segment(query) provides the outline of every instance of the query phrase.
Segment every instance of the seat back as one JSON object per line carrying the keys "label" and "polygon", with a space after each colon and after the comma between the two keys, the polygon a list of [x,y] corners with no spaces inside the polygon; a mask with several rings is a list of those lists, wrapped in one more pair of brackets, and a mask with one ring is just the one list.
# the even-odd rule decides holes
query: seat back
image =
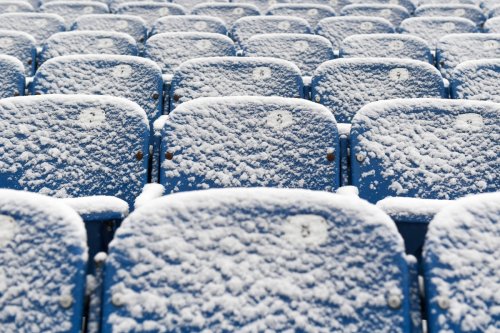
{"label": "seat back", "polygon": [[9,13],[5,14],[0,14],[0,29],[13,30],[27,33],[36,39],[37,46],[41,46],[44,41],[53,34],[65,30],[65,26],[64,19],[58,15],[54,14],[38,13]]}
{"label": "seat back", "polygon": [[332,7],[324,5],[312,4],[307,3],[303,4],[277,4],[270,7],[267,12],[267,15],[289,16],[293,16],[301,18],[306,20],[313,28],[317,25],[319,21],[325,18],[335,16],[336,14]]}
{"label": "seat back", "polygon": [[495,17],[487,20],[484,25],[483,30],[486,33],[500,33],[500,17]]}
{"label": "seat back", "polygon": [[430,49],[426,41],[416,36],[399,34],[361,34],[348,37],[342,41],[340,51],[340,57],[347,58],[370,58],[374,57],[383,58],[399,58],[417,60],[433,64],[433,57]]}
{"label": "seat back", "polygon": [[146,23],[148,27],[151,27],[154,22],[158,19],[165,16],[174,15],[184,15],[187,13],[186,9],[179,5],[171,3],[164,2],[146,1],[137,1],[133,2],[126,2],[117,6],[114,12],[118,14],[124,14],[138,16],[142,18]]}
{"label": "seat back", "polygon": [[341,10],[340,14],[343,16],[361,16],[380,17],[386,19],[390,22],[395,26],[398,26],[402,21],[410,16],[407,10],[403,7],[399,5],[385,4],[367,4],[363,3],[361,4],[355,4],[346,6]]}
{"label": "seat back", "polygon": [[[286,0],[233,0],[230,2],[237,3],[246,3],[251,4],[257,7],[261,13],[266,13],[269,8],[274,5],[279,4],[290,3],[290,1]],[[314,1],[308,0],[307,3],[314,3]]]}
{"label": "seat back", "polygon": [[500,16],[500,5],[497,5],[492,8],[491,9],[488,13],[489,18],[496,17]]}
{"label": "seat back", "polygon": [[312,80],[312,100],[328,107],[333,112],[338,122],[349,123],[360,108],[369,103],[380,100],[396,98],[415,98],[444,97],[444,87],[442,78],[438,70],[430,64],[414,60],[389,58],[346,58],[329,61],[323,64],[317,69]]}
{"label": "seat back", "polygon": [[177,69],[172,80],[170,110],[172,110],[181,103],[201,97],[232,96],[273,96],[303,98],[303,84],[300,71],[296,65],[285,60],[270,58],[222,57],[215,58],[203,58],[190,60],[180,65]]}
{"label": "seat back", "polygon": [[429,332],[441,332],[445,331],[492,332],[500,329],[500,315],[496,309],[498,301],[495,297],[495,292],[500,290],[500,281],[498,277],[498,259],[500,255],[500,225],[497,220],[500,215],[500,192],[488,194],[481,194],[458,200],[438,213],[429,225],[424,248],[424,273],[426,292],[427,310],[429,318]]}
{"label": "seat back", "polygon": [[24,67],[26,76],[32,76],[35,70],[36,48],[36,44],[35,39],[26,33],[12,30],[0,30],[0,54],[12,56],[20,60]]}
{"label": "seat back", "polygon": [[87,256],[86,233],[82,219],[77,213],[57,200],[31,193],[0,189],[0,227],[2,231],[0,238],[0,290],[0,306],[2,313],[0,324],[4,332],[49,332],[57,328],[65,332],[76,333],[81,331],[83,310]]}
{"label": "seat back", "polygon": [[71,28],[72,30],[95,31],[95,30],[102,31],[112,31],[126,33],[134,38],[136,41],[141,42],[145,41],[147,34],[146,22],[141,18],[137,16],[129,15],[105,14],[95,14],[93,15],[83,15],[78,17],[73,24]]}
{"label": "seat back", "polygon": [[[182,6],[188,10],[189,11],[191,11],[193,7],[194,7],[199,4],[206,3],[214,3],[212,2],[221,3],[228,3],[231,1],[227,0],[172,0],[171,2]],[[199,31],[202,32],[204,31]]]}
{"label": "seat back", "polygon": [[[418,6],[430,5],[435,4],[443,4],[443,1],[441,0],[419,0],[418,2]],[[465,4],[474,5],[476,4],[476,0],[452,0],[451,3],[458,4]]]}
{"label": "seat back", "polygon": [[35,10],[34,9],[30,3],[22,1],[9,1],[5,0],[1,2],[0,3],[0,14],[6,13],[21,12],[32,12]]}
{"label": "seat back", "polygon": [[405,259],[403,242],[390,218],[377,208],[357,198],[302,190],[268,189],[218,189],[166,196],[138,209],[123,223],[111,245],[106,267],[103,332],[114,332],[125,323],[128,331],[144,331],[144,320],[149,327],[161,328],[166,332],[185,331],[244,332],[257,330],[277,332],[294,331],[341,332],[348,326],[354,332],[383,332],[389,327],[402,332],[409,332],[408,264]]}
{"label": "seat back", "polygon": [[452,98],[459,99],[485,100],[500,103],[500,59],[486,59],[484,60],[475,60],[467,61],[457,66],[451,74],[450,87]]}
{"label": "seat back", "polygon": [[485,15],[483,13],[479,7],[474,5],[454,4],[434,4],[430,5],[419,6],[416,10],[414,16],[439,17],[445,17],[449,16],[454,17],[460,17],[471,20],[473,22],[477,25],[482,25],[486,19]]}
{"label": "seat back", "polygon": [[198,5],[197,5],[192,9],[191,14],[196,15],[203,15],[215,17],[223,20],[228,28],[231,27],[234,22],[242,17],[249,16],[256,16],[261,15],[257,7],[253,5],[242,3],[244,4],[234,3],[203,3]]}
{"label": "seat back", "polygon": [[500,162],[500,155],[495,152],[500,143],[498,118],[500,111],[500,104],[473,101],[438,99],[411,99],[374,102],[364,107],[353,118],[350,138],[351,142],[351,164],[353,185],[358,187],[360,197],[374,203],[386,197],[395,196],[413,197],[429,199],[453,199],[472,193],[499,191],[500,185],[496,170]]}
{"label": "seat back", "polygon": [[40,7],[40,11],[47,13],[51,13],[56,14],[62,17],[65,21],[67,28],[70,28],[75,19],[82,15],[89,14],[104,14],[109,13],[109,9],[107,5],[103,3],[96,1],[56,1],[42,4]]}
{"label": "seat back", "polygon": [[361,1],[353,0],[331,0],[329,1],[337,3],[337,10],[340,14],[342,8],[349,5],[357,5],[355,4],[363,5],[361,4],[368,5],[396,5],[404,7],[408,13],[412,14],[416,8],[414,3],[410,0],[365,0]]}
{"label": "seat back", "polygon": [[160,33],[173,32],[194,32],[217,33],[224,35],[227,35],[227,29],[224,22],[221,19],[213,17],[200,15],[178,15],[174,16],[167,16],[156,20],[152,28],[152,35]]}
{"label": "seat back", "polygon": [[3,73],[0,77],[0,99],[3,98],[24,95],[25,85],[25,70],[20,60],[11,56],[5,55],[0,55],[0,73]]}

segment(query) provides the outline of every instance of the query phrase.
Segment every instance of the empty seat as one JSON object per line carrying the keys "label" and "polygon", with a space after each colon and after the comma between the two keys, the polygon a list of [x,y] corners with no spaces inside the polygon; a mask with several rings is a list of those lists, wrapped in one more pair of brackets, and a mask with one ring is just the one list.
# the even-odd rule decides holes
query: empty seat
{"label": "empty seat", "polygon": [[340,14],[344,16],[367,16],[380,17],[386,19],[391,22],[394,26],[398,26],[403,20],[409,17],[409,12],[403,7],[398,5],[384,4],[366,4],[357,4],[345,6],[341,11]]}
{"label": "empty seat", "polygon": [[426,62],[433,63],[433,57],[430,49],[426,41],[416,36],[399,34],[361,34],[348,37],[342,41],[340,51],[340,56],[347,58],[387,57],[388,58],[404,58],[417,60]]}
{"label": "empty seat", "polygon": [[424,273],[429,329],[429,333],[444,332],[493,332],[500,331],[500,314],[498,310],[498,290],[500,290],[500,280],[498,275],[500,252],[500,225],[498,221],[500,214],[500,193],[492,193],[473,196],[458,200],[438,213],[430,224],[424,249]]}
{"label": "empty seat", "polygon": [[23,64],[18,59],[8,55],[4,55],[0,54],[0,99],[3,98],[15,96],[24,95],[25,83],[25,75],[24,77],[25,70]]}
{"label": "empty seat", "polygon": [[174,109],[177,105],[190,100],[202,97],[231,96],[242,96],[246,95],[259,96],[274,96],[303,98],[303,84],[300,71],[296,65],[285,60],[270,58],[216,57],[218,58],[207,58],[193,59],[183,63],[177,69],[172,80],[170,110]]}
{"label": "empty seat", "polygon": [[427,5],[418,7],[415,12],[415,16],[426,16],[430,17],[437,16],[444,17],[448,16],[457,17],[462,17],[470,20],[479,25],[483,24],[486,19],[480,8],[474,5],[447,4],[440,4],[438,5]]}
{"label": "empty seat", "polygon": [[439,40],[437,47],[436,54],[437,65],[444,77],[449,77],[452,71],[456,66],[465,61],[492,58],[500,58],[500,34],[456,34],[446,36]]}
{"label": "empty seat", "polygon": [[452,98],[459,99],[467,99],[491,101],[500,103],[500,59],[495,59],[473,60],[464,62],[457,66],[454,71],[451,72],[450,89]]}
{"label": "empty seat", "polygon": [[306,4],[277,4],[269,8],[266,15],[291,16],[295,16],[307,20],[312,27],[315,27],[319,21],[325,18],[337,15],[331,6],[322,5],[318,5],[305,3]]}
{"label": "empty seat", "polygon": [[226,27],[230,27],[237,20],[242,17],[247,16],[256,16],[260,15],[258,8],[254,6],[249,4],[227,3],[203,3],[196,6],[192,9],[191,14],[198,15],[203,15],[215,17],[222,19],[225,23]]}
{"label": "empty seat", "polygon": [[44,41],[53,34],[65,30],[65,26],[64,19],[58,15],[54,14],[38,13],[9,13],[0,15],[0,29],[3,29],[21,31],[27,33],[36,39],[37,46],[41,46]]}
{"label": "empty seat", "polygon": [[[248,3],[254,5],[258,8],[261,13],[265,13],[270,7],[277,4],[287,3],[291,2],[287,0],[233,0],[230,2],[237,3]],[[314,1],[308,0],[307,3],[314,3]],[[328,2],[328,0],[325,1]]]}
{"label": "empty seat", "polygon": [[360,34],[385,33],[394,33],[394,28],[390,22],[382,18],[355,16],[345,16],[343,17],[333,17],[325,19],[318,23],[316,30],[316,34],[320,35],[328,39],[332,44],[334,48],[338,49],[342,41],[346,38],[353,35]]}
{"label": "empty seat", "polygon": [[497,6],[492,7],[490,11],[488,12],[488,16],[491,17],[496,17],[500,16],[500,5],[495,5]]}
{"label": "empty seat", "polygon": [[65,332],[76,333],[81,331],[85,288],[85,271],[88,258],[84,225],[81,218],[76,212],[59,201],[40,195],[25,192],[1,189],[0,194],[0,226],[2,233],[0,240],[0,293],[0,307],[2,311],[0,318],[0,325],[4,332],[50,332],[56,328]]}
{"label": "empty seat", "polygon": [[106,31],[112,31],[126,33],[133,37],[137,42],[143,42],[147,36],[146,22],[141,18],[137,16],[129,15],[105,14],[95,14],[91,15],[83,15],[77,18],[72,26],[71,30],[88,30],[93,31],[97,30]]}
{"label": "empty seat", "polygon": [[172,0],[171,2],[182,6],[188,10],[191,11],[192,8],[199,4],[206,3],[215,2],[222,3],[226,3],[231,2],[228,0]]}
{"label": "empty seat", "polygon": [[72,55],[54,58],[47,61],[37,70],[32,87],[34,94],[89,94],[108,95],[126,98],[137,103],[145,111],[150,122],[154,121],[162,112],[162,80],[160,68],[151,60],[133,56],[113,55]]}
{"label": "empty seat", "polygon": [[390,218],[378,209],[359,199],[326,193],[284,189],[218,189],[165,196],[136,211],[124,222],[110,248],[105,279],[103,332],[143,332],[162,329],[168,332],[180,331],[247,332],[343,332],[347,326],[354,332],[382,332],[389,328],[403,332],[409,325],[410,293],[408,267],[401,238]]}
{"label": "empty seat", "polygon": [[106,4],[100,2],[94,1],[55,1],[44,4],[40,7],[40,11],[47,13],[51,13],[56,14],[62,17],[65,21],[67,28],[71,27],[72,24],[75,19],[82,15],[89,14],[102,14],[109,13],[109,9]]}
{"label": "empty seat", "polygon": [[21,12],[33,12],[34,8],[28,2],[20,1],[1,1],[0,4],[0,14],[6,13]]}
{"label": "empty seat", "polygon": [[396,5],[404,7],[408,13],[412,14],[415,9],[415,4],[410,0],[361,0],[363,1],[355,0],[331,0],[331,2],[335,2],[339,5],[338,10],[339,13],[343,7],[350,5],[357,5],[355,4],[364,5]]}
{"label": "empty seat", "polygon": [[13,56],[21,61],[25,69],[25,76],[32,76],[35,70],[36,48],[36,41],[29,34],[22,32],[10,30],[0,30],[0,54]]}
{"label": "empty seat", "polygon": [[442,77],[437,69],[428,63],[406,59],[384,58],[346,58],[333,60],[325,63],[316,70],[312,82],[312,100],[328,107],[334,114],[338,122],[345,123],[350,123],[353,117],[360,108],[369,103],[380,100],[395,98],[409,98],[444,97],[444,89]]}
{"label": "empty seat", "polygon": [[225,35],[227,34],[227,29],[224,22],[221,19],[209,16],[197,15],[177,15],[173,16],[169,16],[163,17],[155,21],[153,25],[151,34],[153,35],[158,33],[173,32],[196,32],[217,33]]}
{"label": "empty seat", "polygon": [[487,20],[484,25],[483,29],[485,33],[500,33],[500,17],[495,17]]}
{"label": "empty seat", "polygon": [[498,5],[498,0],[482,0],[479,5],[483,10],[483,11],[487,13],[490,10],[494,7]]}
{"label": "empty seat", "polygon": [[220,34],[192,32],[176,32],[174,33],[163,33],[155,35],[148,39],[146,43],[145,56],[154,61],[159,65],[164,73],[169,74],[173,74],[175,69],[182,63],[190,59],[204,57],[235,56],[235,49],[233,41],[228,37]]}
{"label": "empty seat", "polygon": [[299,34],[283,34],[264,34],[254,36],[247,41],[243,50],[244,56],[257,57],[271,57],[278,58],[290,61],[296,64],[299,68],[303,76],[312,76],[315,69],[322,63],[334,58],[334,53],[331,43],[325,38],[317,35]]}
{"label": "empty seat", "polygon": [[402,22],[399,28],[400,32],[415,35],[427,41],[429,45],[432,49],[436,47],[439,39],[449,34],[462,33],[475,33],[479,31],[473,21],[467,19],[455,17],[414,17],[406,19]]}
{"label": "empty seat", "polygon": [[186,14],[186,10],[182,6],[175,4],[163,2],[145,1],[144,2],[138,1],[133,2],[126,2],[117,6],[114,12],[118,14],[124,14],[138,16],[145,20],[145,21],[150,28],[154,22],[154,21],[161,17],[172,15],[182,15]]}
{"label": "empty seat", "polygon": [[[443,1],[441,0],[418,0],[418,6],[430,5],[435,4],[443,4]],[[476,1],[478,0],[449,0],[448,3],[455,4],[459,4],[476,5]]]}
{"label": "empty seat", "polygon": [[136,41],[128,34],[116,32],[96,31],[71,31],[69,32],[63,32],[52,35],[44,44],[41,52],[39,55],[39,62],[42,63],[49,59],[60,56],[78,54],[110,54],[133,55],[137,55],[138,51]]}
{"label": "empty seat", "polygon": [[500,157],[495,151],[500,143],[498,115],[500,111],[500,104],[487,102],[441,99],[411,99],[405,100],[378,101],[363,107],[353,119],[350,137],[351,145],[351,165],[353,185],[358,187],[360,197],[372,202],[376,202],[386,197],[397,196],[430,199],[454,199],[473,193],[499,191],[500,185],[497,174]]}

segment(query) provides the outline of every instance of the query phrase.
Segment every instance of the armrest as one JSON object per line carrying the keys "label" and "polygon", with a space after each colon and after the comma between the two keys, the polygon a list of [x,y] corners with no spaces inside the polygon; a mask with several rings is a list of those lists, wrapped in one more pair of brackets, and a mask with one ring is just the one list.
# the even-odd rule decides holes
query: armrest
{"label": "armrest", "polygon": [[342,186],[337,189],[336,193],[342,195],[355,196],[359,196],[359,191],[357,187],[348,185],[349,186]]}
{"label": "armrest", "polygon": [[443,208],[453,202],[452,200],[424,199],[404,197],[389,197],[379,201],[378,201],[376,205],[389,215],[395,222],[406,222],[427,223],[431,221],[435,215]]}
{"label": "armrest", "polygon": [[145,185],[142,192],[136,199],[134,205],[134,209],[136,209],[143,205],[148,203],[155,199],[163,196],[165,189],[162,184],[155,183],[151,183]]}
{"label": "armrest", "polygon": [[98,221],[106,221],[119,219],[120,220],[126,217],[129,212],[128,204],[124,201],[118,198],[110,196],[87,196],[89,197],[68,198],[60,199],[60,200],[74,209],[82,218],[85,222]]}

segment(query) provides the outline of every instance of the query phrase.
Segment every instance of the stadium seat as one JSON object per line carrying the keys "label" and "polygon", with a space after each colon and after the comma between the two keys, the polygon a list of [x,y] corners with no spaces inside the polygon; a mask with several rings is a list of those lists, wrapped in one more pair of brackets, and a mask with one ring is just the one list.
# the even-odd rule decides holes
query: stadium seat
{"label": "stadium seat", "polygon": [[62,17],[65,21],[67,28],[70,28],[75,19],[82,15],[89,14],[104,14],[109,13],[109,9],[107,5],[100,2],[94,1],[66,1],[63,0],[46,3],[39,7],[41,12],[56,14]]}
{"label": "stadium seat", "polygon": [[39,55],[39,62],[40,64],[52,58],[65,55],[84,54],[114,54],[129,55],[136,56],[138,52],[136,41],[128,34],[116,32],[98,31],[70,31],[66,32],[56,33],[46,40]]}
{"label": "stadium seat", "polygon": [[0,54],[0,73],[3,73],[0,76],[0,99],[3,98],[24,95],[25,85],[25,70],[23,65],[21,61],[14,57],[7,55]]}
{"label": "stadium seat", "polygon": [[395,26],[397,26],[405,19],[409,17],[408,11],[403,7],[398,5],[386,4],[363,4],[355,4],[346,6],[341,10],[340,14],[343,16],[357,16],[380,17],[386,19],[390,22]]}
{"label": "stadium seat", "polygon": [[436,63],[441,72],[444,77],[449,78],[451,73],[456,66],[465,61],[494,58],[500,58],[500,34],[478,34],[461,34],[449,35],[442,38],[439,41],[436,52]]}
{"label": "stadium seat", "polygon": [[105,14],[95,14],[93,15],[83,15],[77,18],[71,28],[72,30],[101,31],[112,31],[126,33],[133,37],[137,42],[144,42],[147,36],[146,22],[141,18],[137,16],[129,15]]}
{"label": "stadium seat", "polygon": [[22,1],[9,1],[5,0],[0,2],[0,14],[6,13],[21,12],[33,12],[34,10],[30,3]]}
{"label": "stadium seat", "polygon": [[21,61],[25,69],[25,76],[32,76],[35,71],[36,47],[36,43],[33,37],[26,33],[12,30],[0,30],[0,54],[13,56]]}
{"label": "stadium seat", "polygon": [[486,19],[486,17],[478,6],[472,5],[448,4],[440,4],[438,5],[427,5],[418,7],[415,12],[415,16],[430,17],[436,17],[434,16],[443,17],[451,16],[454,17],[460,17],[468,19],[472,21],[478,25],[482,25]]}
{"label": "stadium seat", "polygon": [[273,96],[303,98],[303,84],[300,71],[296,65],[287,61],[273,58],[241,57],[216,57],[214,58],[202,58],[189,60],[180,65],[175,72],[172,82],[170,105],[170,111],[182,103],[201,97],[236,96]]}
{"label": "stadium seat", "polygon": [[458,200],[438,213],[429,226],[424,251],[424,277],[429,328],[429,333],[446,332],[493,332],[500,331],[500,314],[498,310],[498,291],[500,287],[498,260],[500,256],[500,224],[498,223],[500,214],[500,193],[474,195]]}
{"label": "stadium seat", "polygon": [[497,6],[492,7],[490,11],[489,10],[488,15],[491,19],[492,17],[496,17],[500,16],[500,5],[495,5]]}
{"label": "stadium seat", "polygon": [[225,35],[227,34],[227,29],[224,22],[221,19],[213,17],[200,15],[177,15],[173,16],[169,16],[163,17],[155,21],[152,28],[151,35],[169,32],[196,32],[217,33]]}
{"label": "stadium seat", "polygon": [[2,311],[0,318],[0,325],[3,332],[50,332],[55,329],[70,333],[77,333],[81,331],[85,288],[85,271],[87,263],[87,251],[85,230],[82,220],[76,212],[56,199],[48,198],[44,196],[26,192],[0,189],[0,227],[2,231],[0,239],[0,307]]}
{"label": "stadium seat", "polygon": [[482,0],[479,5],[483,10],[486,13],[494,7],[498,5],[498,0]]}
{"label": "stadium seat", "polygon": [[475,33],[479,31],[473,21],[467,19],[455,17],[413,17],[407,19],[402,22],[399,28],[401,33],[411,34],[420,37],[428,42],[429,46],[433,49],[436,48],[439,39],[449,34],[462,33]]}
{"label": "stadium seat", "polygon": [[[418,0],[418,6],[430,5],[437,4],[443,4],[443,1],[441,0]],[[455,4],[475,5],[477,4],[476,1],[478,0],[449,0],[448,3]]]}
{"label": "stadium seat", "polygon": [[287,33],[308,34],[312,33],[312,29],[306,20],[297,17],[285,16],[254,16],[250,17],[244,17],[238,20],[233,24],[230,35],[241,48],[247,40],[254,35],[270,33]]}
{"label": "stadium seat", "polygon": [[58,15],[54,14],[38,13],[10,13],[6,14],[0,14],[0,29],[13,30],[24,32],[35,38],[37,46],[41,46],[44,41],[53,34],[65,30],[65,26],[64,19]]}
{"label": "stadium seat", "polygon": [[182,6],[175,4],[165,2],[143,1],[145,2],[138,1],[133,2],[126,2],[117,6],[114,10],[115,14],[122,14],[138,16],[142,18],[146,23],[148,27],[151,27],[155,20],[161,17],[172,15],[185,15],[187,11]]}
{"label": "stadium seat", "polygon": [[402,241],[391,219],[380,210],[359,199],[339,195],[301,190],[265,189],[219,189],[177,194],[163,197],[136,211],[124,222],[111,246],[106,269],[103,332],[142,332],[163,330],[167,332],[344,332],[348,326],[351,332],[383,332],[390,328],[395,331],[410,332],[410,292],[409,263],[403,249]]}
{"label": "stadium seat", "polygon": [[450,88],[452,98],[459,99],[483,100],[500,103],[500,59],[495,59],[473,60],[464,62],[457,66],[453,72],[451,72]]}
{"label": "stadium seat", "polygon": [[357,0],[331,0],[338,3],[340,7],[338,7],[338,12],[340,12],[342,8],[348,5],[362,4],[367,5],[396,5],[404,7],[408,13],[412,14],[415,9],[415,3],[410,0],[361,0],[363,1]]}
{"label": "stadium seat", "polygon": [[412,59],[427,62],[433,64],[433,57],[430,49],[427,43],[422,39],[416,36],[399,34],[361,34],[348,37],[342,41],[340,51],[340,57],[347,58],[372,58],[370,57]]}
{"label": "stadium seat", "polygon": [[188,10],[189,11],[191,11],[193,7],[194,7],[199,4],[212,2],[223,3],[228,3],[231,1],[227,0],[172,0],[171,2],[182,6]]}
{"label": "stadium seat", "polygon": [[428,63],[406,59],[384,58],[343,58],[323,63],[316,71],[312,80],[312,100],[329,108],[335,116],[336,120],[341,123],[349,123],[360,108],[373,101],[397,98],[409,98],[444,97],[444,87],[442,78],[438,70]]}
{"label": "stadium seat", "polygon": [[303,4],[277,4],[270,7],[267,12],[267,15],[289,16],[293,16],[305,19],[313,28],[317,25],[319,21],[325,18],[335,16],[336,14],[334,10],[329,6],[305,3]]}
{"label": "stadium seat", "polygon": [[346,38],[353,35],[360,34],[383,33],[394,33],[394,28],[390,22],[385,19],[372,17],[350,16],[345,16],[343,17],[333,17],[325,19],[319,22],[316,28],[316,34],[320,35],[328,39],[332,44],[335,49],[339,49],[341,42]]}
{"label": "stadium seat", "polygon": [[486,33],[500,33],[500,17],[493,17],[495,18],[491,18],[486,21],[483,27],[483,31]]}
{"label": "stadium seat", "polygon": [[227,3],[203,3],[198,5],[197,5],[192,9],[191,14],[196,15],[200,15],[216,17],[223,20],[228,28],[231,27],[234,22],[242,17],[249,16],[256,16],[260,15],[258,8],[254,6],[249,4]]}
{"label": "stadium seat", "polygon": [[[290,1],[286,0],[233,0],[230,2],[237,3],[246,3],[251,4],[257,7],[261,13],[266,13],[269,8],[274,5],[279,4],[290,3]],[[307,3],[314,3],[314,1],[308,0]],[[324,1],[328,3],[328,0]]]}

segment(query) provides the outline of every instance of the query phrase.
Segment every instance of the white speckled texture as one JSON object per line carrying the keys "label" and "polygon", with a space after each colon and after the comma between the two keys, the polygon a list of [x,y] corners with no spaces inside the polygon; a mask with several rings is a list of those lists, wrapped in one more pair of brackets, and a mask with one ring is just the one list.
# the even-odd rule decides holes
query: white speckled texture
{"label": "white speckled texture", "polygon": [[232,26],[235,21],[242,17],[249,16],[256,16],[261,15],[257,7],[249,4],[227,3],[203,3],[196,6],[192,9],[191,14],[198,15],[205,15],[209,16],[216,17],[223,20],[228,28]]}
{"label": "white speckled texture", "polygon": [[183,15],[187,13],[186,9],[179,5],[165,2],[145,1],[135,1],[131,2],[126,2],[117,6],[114,12],[118,14],[124,14],[138,16],[140,17],[147,23],[148,27],[151,27],[155,20],[165,16],[174,15]]}
{"label": "white speckled texture", "polygon": [[72,30],[88,30],[93,31],[97,30],[108,31],[113,31],[127,33],[135,39],[140,42],[144,41],[147,34],[146,23],[141,17],[130,15],[106,14],[98,14],[96,15],[83,15],[78,18],[72,26]]}
{"label": "white speckled texture", "polygon": [[318,22],[325,18],[337,15],[331,6],[305,3],[303,4],[277,4],[270,7],[266,13],[268,15],[290,16],[294,16],[305,19],[312,27],[316,26]]}
{"label": "white speckled texture", "polygon": [[36,40],[30,35],[24,32],[9,30],[0,30],[0,54],[13,56],[21,61],[25,69],[25,74],[29,76],[33,75],[35,67],[34,60],[36,49]]}
{"label": "white speckled texture", "polygon": [[471,20],[478,25],[481,25],[487,19],[479,7],[474,5],[452,4],[435,4],[433,5],[426,5],[418,7],[415,12],[415,16],[438,17],[444,17],[448,16],[455,17],[460,17]]}
{"label": "white speckled texture", "polygon": [[346,6],[341,10],[340,14],[343,16],[369,16],[380,17],[386,19],[391,22],[394,26],[398,26],[401,22],[403,20],[409,17],[409,13],[405,8],[399,5],[383,4],[356,4]]}
{"label": "white speckled texture", "polygon": [[152,28],[152,35],[159,33],[170,32],[194,32],[217,33],[226,35],[227,31],[224,21],[218,18],[209,16],[199,15],[176,15],[172,16],[168,16],[157,19]]}
{"label": "white speckled texture", "polygon": [[35,38],[37,45],[41,45],[45,40],[53,34],[65,30],[65,26],[64,19],[56,14],[34,13],[9,13],[0,15],[0,29],[3,29],[21,31],[27,33]]}

